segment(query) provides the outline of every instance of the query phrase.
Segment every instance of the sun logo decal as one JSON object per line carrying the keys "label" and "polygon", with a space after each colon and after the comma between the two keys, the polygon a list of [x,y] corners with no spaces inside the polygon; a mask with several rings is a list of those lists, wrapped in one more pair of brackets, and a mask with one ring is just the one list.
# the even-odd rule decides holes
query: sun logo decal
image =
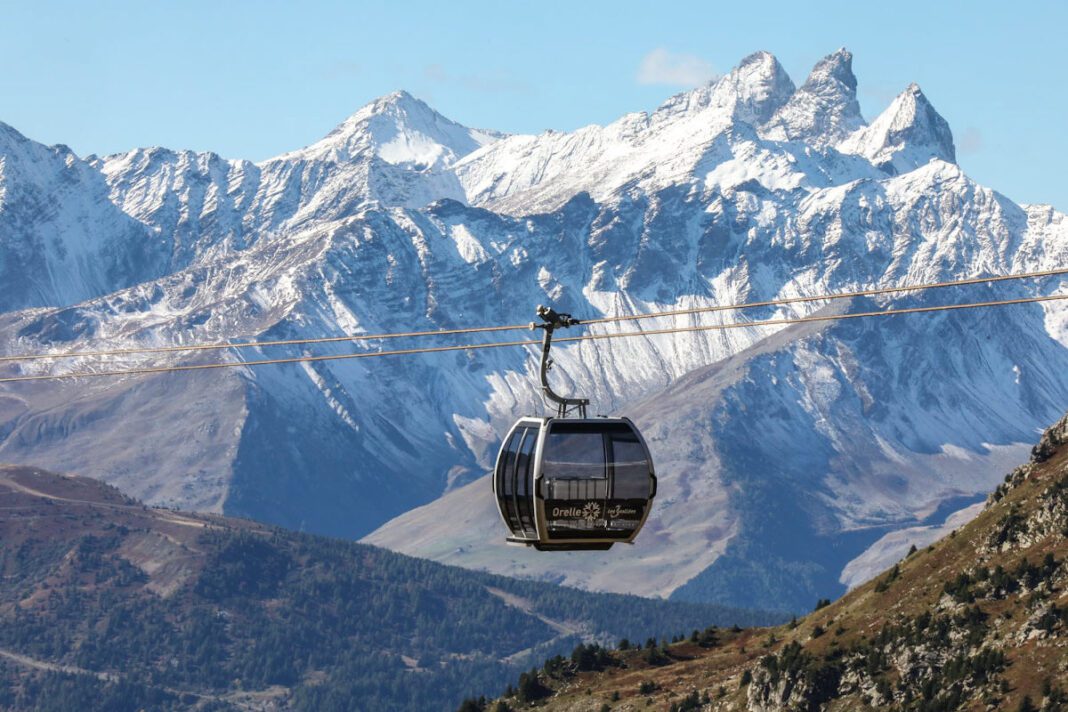
{"label": "sun logo decal", "polygon": [[582,517],[588,522],[586,523],[592,526],[600,517],[601,511],[600,505],[595,502],[588,502],[582,510]]}

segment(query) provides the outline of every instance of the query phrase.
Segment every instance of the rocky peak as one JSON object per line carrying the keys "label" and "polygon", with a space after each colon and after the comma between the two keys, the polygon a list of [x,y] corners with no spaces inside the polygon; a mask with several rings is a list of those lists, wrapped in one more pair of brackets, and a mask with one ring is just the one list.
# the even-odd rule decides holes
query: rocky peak
{"label": "rocky peak", "polygon": [[1036,464],[1044,462],[1052,457],[1055,452],[1068,441],[1068,415],[1065,415],[1055,424],[1046,430],[1039,441],[1032,450],[1031,462]]}
{"label": "rocky peak", "polygon": [[376,156],[387,163],[404,165],[418,170],[445,167],[461,157],[498,138],[497,134],[470,129],[441,115],[424,102],[401,90],[379,98],[367,104],[335,128],[321,140],[304,149],[278,157],[282,159],[302,158],[346,162]]}
{"label": "rocky peak", "polygon": [[857,80],[852,70],[852,54],[844,48],[840,48],[835,52],[821,59],[815,66],[801,89],[808,92],[824,95],[833,98],[842,98],[848,101],[855,101],[856,96]]}
{"label": "rocky peak", "polygon": [[747,56],[725,79],[737,98],[735,117],[739,120],[756,125],[765,122],[790,99],[795,89],[793,82],[777,59],[770,52],[762,51]]}
{"label": "rocky peak", "polygon": [[822,59],[815,66],[806,81],[775,114],[763,130],[768,137],[777,140],[801,140],[821,146],[835,143],[864,125],[856,95],[857,81],[852,69],[852,54],[843,48]]}
{"label": "rocky peak", "polygon": [[891,174],[900,174],[927,164],[933,158],[955,163],[955,149],[951,130],[947,122],[934,108],[917,84],[909,85],[872,124],[859,130],[844,140],[839,147],[843,152],[863,155],[878,167]]}
{"label": "rocky peak", "polygon": [[760,51],[747,56],[728,74],[694,90],[676,95],[663,104],[657,112],[660,116],[694,112],[714,107],[726,112],[735,120],[755,125],[765,122],[788,100],[795,90],[794,84],[778,60],[770,52]]}

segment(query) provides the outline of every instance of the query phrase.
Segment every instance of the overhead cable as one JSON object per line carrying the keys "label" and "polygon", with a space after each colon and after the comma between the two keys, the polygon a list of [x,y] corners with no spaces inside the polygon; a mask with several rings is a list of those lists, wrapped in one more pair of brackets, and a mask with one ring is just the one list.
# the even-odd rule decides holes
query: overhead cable
{"label": "overhead cable", "polygon": [[[451,336],[502,331],[527,330],[529,323],[504,325],[370,334],[348,334],[335,336],[292,339],[214,343],[47,353],[21,354],[0,356],[0,363],[132,355],[272,347],[437,336]],[[627,315],[612,316],[581,320],[583,324],[598,324],[633,321],[691,314],[698,314],[854,298],[991,283],[1038,278],[1068,274],[1068,268],[918,284],[883,287],[846,292],[785,298],[732,304],[695,307]]]}
{"label": "overhead cable", "polygon": [[[96,377],[112,377],[297,363],[321,362],[419,354],[477,350],[521,346],[540,345],[539,340],[517,340],[511,341],[412,348],[382,351],[370,351],[355,353],[299,356],[247,361],[219,362],[96,371],[83,371],[55,374],[40,374],[0,378],[0,383],[60,380]],[[1068,294],[1057,294],[1022,298],[839,314],[774,319],[746,322],[678,327],[610,333],[589,334],[555,339],[559,342],[578,342],[621,338],[774,326],[922,313],[993,307],[1063,300],[1068,298]]]}

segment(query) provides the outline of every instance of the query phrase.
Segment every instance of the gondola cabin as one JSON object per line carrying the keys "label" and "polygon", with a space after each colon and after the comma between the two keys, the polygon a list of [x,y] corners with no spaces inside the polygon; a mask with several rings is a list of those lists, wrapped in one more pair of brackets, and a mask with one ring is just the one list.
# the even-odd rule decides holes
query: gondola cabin
{"label": "gondola cabin", "polygon": [[512,533],[507,542],[532,546],[539,550],[606,550],[616,543],[632,543],[643,525],[656,492],[657,484],[649,451],[638,430],[627,418],[576,418],[524,417],[517,421],[505,438],[497,459],[494,477],[494,491],[501,516]]}

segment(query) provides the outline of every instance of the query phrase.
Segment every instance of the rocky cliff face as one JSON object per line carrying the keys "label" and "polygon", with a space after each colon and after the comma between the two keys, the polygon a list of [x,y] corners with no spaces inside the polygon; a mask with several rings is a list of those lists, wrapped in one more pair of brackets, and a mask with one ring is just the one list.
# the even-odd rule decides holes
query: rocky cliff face
{"label": "rocky cliff face", "polygon": [[810,651],[820,648],[814,627],[807,644],[796,640],[761,660],[753,672],[747,696],[749,710],[823,709],[834,700],[851,700],[871,707],[935,705],[942,709],[964,709],[978,700],[990,708],[1007,708],[1029,698],[1032,708],[1058,709],[1068,702],[1068,691],[1061,688],[1068,662],[1062,652],[1068,627],[1068,606],[1063,592],[1068,573],[1064,560],[1068,550],[1068,471],[1063,445],[1066,419],[1046,431],[1028,463],[1012,471],[991,496],[979,519],[893,567],[868,586],[816,617],[820,632],[837,624],[835,637],[848,640],[849,618],[894,595],[887,620],[871,620],[860,629],[879,632],[851,643],[840,640],[821,656]]}
{"label": "rocky cliff face", "polygon": [[[258,164],[183,151],[149,149],[85,160],[28,142],[3,144],[0,220],[24,228],[0,233],[0,255],[19,254],[0,265],[24,275],[0,319],[2,353],[328,336],[527,322],[534,304],[549,303],[584,318],[1058,267],[1068,263],[1064,216],[1049,207],[1017,205],[971,180],[955,163],[950,129],[914,86],[869,126],[858,113],[850,54],[842,49],[822,60],[799,89],[768,53],[753,54],[721,80],[668,100],[659,110],[572,132],[509,137],[459,126],[403,92],[370,103],[317,144]],[[1004,466],[1067,401],[1065,320],[1055,308],[1035,305],[974,314],[904,317],[797,330],[760,327],[572,345],[554,351],[561,390],[581,389],[601,412],[628,410],[649,433],[663,486],[652,520],[636,547],[604,557],[537,557],[503,549],[483,476],[509,420],[540,408],[533,380],[534,354],[520,349],[332,362],[193,374],[9,385],[0,388],[0,459],[89,472],[151,502],[223,511],[338,535],[362,536],[407,553],[600,588],[789,608],[842,591],[846,566],[895,529],[933,525],[981,496]],[[372,351],[416,342],[370,341],[350,344],[124,357],[107,367]],[[1055,292],[1061,283],[1049,280],[836,305],[856,310]],[[42,204],[7,197],[45,191],[57,183],[87,217],[56,224]],[[807,314],[825,304],[701,316],[701,323]],[[3,365],[11,375],[102,367],[81,359]],[[62,234],[93,258],[72,261],[43,235]],[[655,326],[697,323],[680,316]],[[848,569],[861,581],[867,564]]]}

